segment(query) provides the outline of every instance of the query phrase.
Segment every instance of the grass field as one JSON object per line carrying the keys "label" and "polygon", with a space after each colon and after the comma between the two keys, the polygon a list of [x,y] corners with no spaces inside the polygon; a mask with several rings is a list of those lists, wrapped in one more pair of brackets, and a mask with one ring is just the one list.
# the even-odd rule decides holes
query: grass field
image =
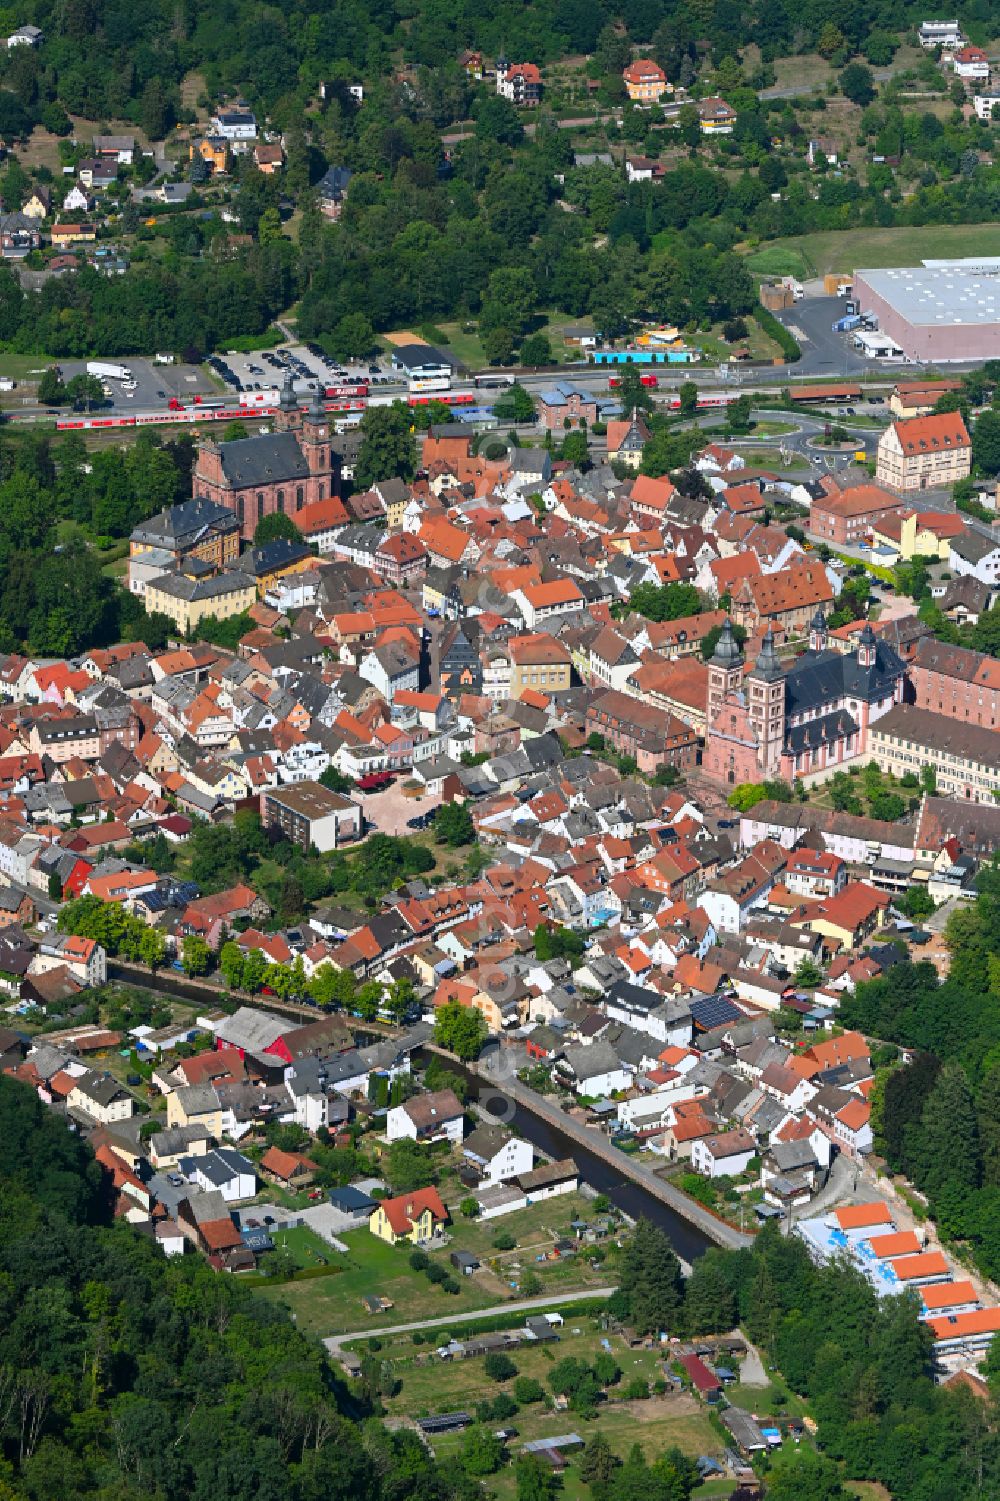
{"label": "grass field", "polygon": [[809,468],[808,461],[799,454],[792,452],[787,463],[783,459],[779,449],[754,445],[741,446],[739,438],[724,440],[743,456],[748,466],[758,468],[779,469],[785,471],[805,470]]}
{"label": "grass field", "polygon": [[[523,1346],[510,1353],[519,1375],[536,1378],[547,1390],[553,1363],[569,1356],[592,1362],[607,1337],[611,1352],[622,1370],[622,1379],[593,1419],[581,1419],[577,1414],[551,1410],[544,1402],[523,1406],[512,1421],[518,1432],[512,1453],[524,1442],[576,1430],[586,1440],[599,1428],[617,1454],[624,1456],[637,1441],[651,1462],[673,1443],[689,1454],[721,1454],[721,1446],[700,1403],[686,1392],[627,1403],[619,1395],[624,1384],[639,1374],[650,1381],[661,1374],[661,1358],[656,1350],[630,1350],[619,1335],[605,1336],[594,1319],[567,1317],[556,1346]],[[412,1347],[407,1358],[394,1360],[394,1371],[402,1383],[400,1391],[385,1403],[391,1414],[411,1417],[462,1408],[470,1411],[474,1403],[512,1389],[509,1382],[499,1386],[486,1376],[481,1358],[452,1363],[425,1356]],[[577,1457],[562,1476],[562,1492],[567,1501],[581,1501],[590,1494],[580,1480]],[[488,1487],[502,1501],[514,1496],[514,1473],[511,1465],[488,1479]],[[435,1452],[444,1459],[462,1450],[461,1433],[433,1439]]]}
{"label": "grass field", "polygon": [[971,225],[935,225],[888,228],[860,228],[849,232],[825,231],[769,242],[749,255],[747,262],[750,269],[763,275],[795,275],[804,279],[820,277],[829,272],[852,272],[855,268],[916,265],[924,258],[995,254],[1000,225],[995,222]]}
{"label": "grass field", "polygon": [[[484,368],[488,363],[475,324],[471,323],[472,332],[467,332],[464,321],[440,321],[436,326],[446,337],[445,349],[469,369],[476,370]],[[579,359],[579,351],[567,350],[563,343],[563,330],[568,323],[578,321],[561,314],[547,314],[542,311],[537,331],[547,335],[550,340],[554,363]]]}
{"label": "grass field", "polygon": [[[568,1195],[544,1202],[501,1220],[480,1224],[460,1218],[457,1204],[466,1192],[457,1183],[446,1186],[444,1195],[453,1220],[448,1248],[428,1253],[459,1281],[459,1293],[446,1293],[408,1265],[410,1246],[391,1247],[373,1237],[366,1229],[348,1232],[341,1237],[351,1250],[345,1259],[325,1247],[325,1251],[346,1269],[335,1277],[269,1287],[266,1295],[284,1303],[295,1314],[300,1328],[320,1336],[375,1327],[379,1323],[393,1325],[495,1307],[520,1295],[520,1280],[529,1269],[540,1278],[539,1296],[610,1285],[607,1267],[594,1267],[585,1253],[538,1262],[534,1258],[552,1249],[553,1240],[566,1234],[573,1218],[593,1218],[592,1203],[579,1195]],[[452,1249],[469,1250],[483,1261],[483,1269],[469,1278],[455,1273],[448,1258]],[[494,1235],[502,1225],[518,1237],[518,1249],[499,1254],[493,1246]],[[393,1309],[375,1317],[360,1303],[364,1294],[377,1294],[393,1302]],[[303,1231],[313,1249],[325,1246],[311,1231]],[[409,1350],[410,1336],[398,1336],[394,1344]]]}
{"label": "grass field", "polygon": [[[489,1308],[499,1301],[473,1278],[461,1277],[459,1294],[449,1294],[432,1285],[424,1274],[413,1271],[407,1262],[411,1246],[390,1247],[363,1229],[346,1233],[342,1238],[350,1249],[343,1261],[345,1269],[340,1275],[260,1290],[261,1294],[281,1303],[294,1314],[300,1330],[320,1336],[373,1327],[380,1320],[387,1324],[403,1323],[458,1312]],[[376,1294],[393,1302],[392,1310],[374,1317],[360,1301],[365,1294]],[[434,1257],[446,1265],[448,1252],[437,1252]]]}

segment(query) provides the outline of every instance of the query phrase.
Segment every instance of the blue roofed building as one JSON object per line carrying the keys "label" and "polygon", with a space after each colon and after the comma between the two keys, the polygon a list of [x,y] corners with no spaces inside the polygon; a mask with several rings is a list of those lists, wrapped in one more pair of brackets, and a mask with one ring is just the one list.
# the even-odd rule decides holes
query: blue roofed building
{"label": "blue roofed building", "polygon": [[562,430],[567,423],[571,426],[592,425],[598,418],[598,403],[594,394],[581,390],[568,382],[558,381],[551,387],[540,392],[538,396],[538,408],[541,421],[549,431]]}

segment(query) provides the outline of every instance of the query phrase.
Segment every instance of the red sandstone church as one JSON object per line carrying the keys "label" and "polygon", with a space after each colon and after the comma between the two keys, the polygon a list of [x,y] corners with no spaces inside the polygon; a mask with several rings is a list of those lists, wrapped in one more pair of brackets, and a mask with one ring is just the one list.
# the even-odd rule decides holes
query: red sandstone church
{"label": "red sandstone church", "polygon": [[866,754],[871,725],[903,698],[905,662],[886,641],[877,639],[868,623],[859,634],[855,651],[844,654],[828,649],[827,622],[819,609],[810,624],[810,648],[785,669],[778,659],[770,627],[754,667],[748,670],[729,621],[725,622],[709,666],[706,743],[702,767],[710,778],[729,785],[779,777],[790,782],[817,778]]}
{"label": "red sandstone church", "polygon": [[260,518],[279,510],[293,517],[305,506],[339,493],[340,455],[332,445],[328,421],[318,390],[305,413],[297,405],[290,378],[286,378],[280,397],[275,432],[226,442],[207,441],[200,444],[192,482],[193,497],[209,497],[233,512],[239,519],[242,539],[251,540]]}

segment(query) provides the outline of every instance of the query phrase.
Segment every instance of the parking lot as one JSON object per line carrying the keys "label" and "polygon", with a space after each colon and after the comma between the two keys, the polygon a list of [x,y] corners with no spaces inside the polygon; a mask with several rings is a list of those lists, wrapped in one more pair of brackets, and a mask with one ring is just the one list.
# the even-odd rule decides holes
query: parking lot
{"label": "parking lot", "polygon": [[241,388],[249,392],[280,388],[287,373],[292,373],[295,392],[301,396],[308,395],[321,380],[325,385],[380,381],[385,384],[389,376],[388,368],[379,368],[377,377],[368,364],[352,362],[343,365],[300,344],[287,344],[271,350],[256,351],[248,354],[226,350],[209,362],[231,390],[237,391]]}
{"label": "parking lot", "polygon": [[[190,403],[196,394],[219,395],[203,367],[183,364],[160,365],[147,358],[126,355],[119,362],[129,368],[137,387],[130,398],[119,381],[109,379],[105,382],[110,394],[109,399],[112,409],[122,412],[147,411],[165,407],[170,398],[175,397]],[[64,381],[87,371],[87,360],[64,360],[60,362]],[[120,363],[109,359],[108,363]]]}
{"label": "parking lot", "polygon": [[400,778],[384,790],[371,793],[358,792],[354,794],[361,805],[365,817],[371,827],[383,833],[398,835],[413,834],[413,830],[407,827],[408,820],[428,813],[440,805],[441,799],[439,795],[407,796],[403,790],[405,778]]}

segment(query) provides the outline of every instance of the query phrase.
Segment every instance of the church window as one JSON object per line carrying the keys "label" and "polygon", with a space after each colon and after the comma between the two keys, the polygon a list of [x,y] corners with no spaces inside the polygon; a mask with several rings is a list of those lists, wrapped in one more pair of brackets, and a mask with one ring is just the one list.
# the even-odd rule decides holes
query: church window
{"label": "church window", "polygon": [[238,521],[242,524],[244,520],[244,512],[245,508],[243,496],[238,496],[236,503],[236,513]]}
{"label": "church window", "polygon": [[304,489],[302,486],[298,486],[296,490],[296,510],[300,510],[304,503]]}
{"label": "church window", "polygon": [[256,497],[257,519],[260,520],[264,513],[264,496],[263,492],[258,492]]}
{"label": "church window", "polygon": [[277,495],[277,508],[279,512],[284,513],[285,507],[285,496],[283,490],[278,490]]}

